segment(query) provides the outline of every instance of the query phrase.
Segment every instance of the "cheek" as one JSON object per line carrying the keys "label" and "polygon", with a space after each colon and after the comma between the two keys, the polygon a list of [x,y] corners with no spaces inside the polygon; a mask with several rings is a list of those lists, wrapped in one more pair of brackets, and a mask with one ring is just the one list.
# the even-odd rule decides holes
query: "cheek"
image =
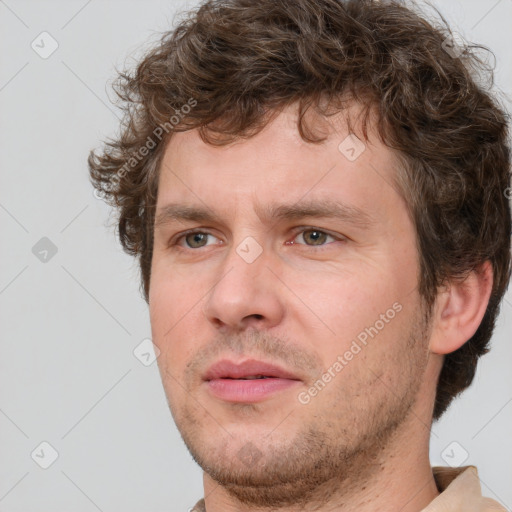
{"label": "cheek", "polygon": [[301,311],[302,317],[306,308],[309,323],[322,323],[337,335],[345,337],[355,335],[368,324],[378,320],[380,314],[391,308],[394,303],[399,300],[402,293],[395,274],[390,274],[380,266],[367,264],[358,268],[345,265],[318,271],[302,271],[293,276],[290,272],[282,281],[296,284],[292,287],[296,297],[290,297],[296,312]]}
{"label": "cheek", "polygon": [[194,292],[194,288],[190,286],[189,279],[185,279],[175,275],[171,278],[156,270],[152,275],[152,281],[149,297],[149,312],[153,343],[160,349],[160,355],[157,361],[161,370],[166,370],[174,374],[179,372],[187,361],[191,347],[190,339],[195,337],[193,330],[194,326],[199,326],[204,318],[201,307],[200,294]]}
{"label": "cheek", "polygon": [[152,325],[156,325],[158,335],[166,326],[166,331],[170,329],[176,322],[192,309],[194,304],[198,301],[200,291],[197,286],[194,286],[194,280],[189,273],[182,272],[179,268],[171,267],[163,257],[159,258],[154,257],[153,264],[151,271],[151,283],[149,297],[149,306]]}
{"label": "cheek", "polygon": [[[355,367],[375,359],[381,359],[399,337],[407,325],[408,305],[413,297],[407,288],[408,278],[400,280],[391,268],[366,264],[357,271],[348,272],[346,269],[336,268],[328,272],[302,272],[299,279],[295,279],[294,291],[298,299],[292,298],[294,306],[289,309],[291,324],[301,325],[303,343],[322,358],[325,368],[331,367],[341,355],[344,359],[344,365]],[[343,368],[344,375],[351,372],[350,368]],[[290,274],[286,279],[293,279]]]}

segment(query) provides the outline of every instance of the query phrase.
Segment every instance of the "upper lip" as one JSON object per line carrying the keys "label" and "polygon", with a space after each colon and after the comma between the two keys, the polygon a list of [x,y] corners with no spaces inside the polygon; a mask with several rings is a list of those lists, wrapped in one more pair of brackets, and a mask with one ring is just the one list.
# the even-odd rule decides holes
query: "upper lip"
{"label": "upper lip", "polygon": [[226,378],[240,378],[259,375],[278,378],[284,378],[294,380],[300,380],[299,377],[284,369],[276,365],[253,359],[249,359],[242,362],[236,363],[227,359],[222,359],[211,365],[203,376],[203,380],[207,381],[215,379]]}

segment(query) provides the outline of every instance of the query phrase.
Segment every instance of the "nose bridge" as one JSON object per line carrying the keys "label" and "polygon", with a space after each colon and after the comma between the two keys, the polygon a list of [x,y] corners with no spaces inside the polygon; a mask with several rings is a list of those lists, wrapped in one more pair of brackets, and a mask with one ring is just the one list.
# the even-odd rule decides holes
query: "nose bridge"
{"label": "nose bridge", "polygon": [[263,273],[268,271],[265,266],[269,264],[269,255],[264,253],[262,245],[251,235],[242,239],[238,244],[234,244],[229,250],[224,263],[223,268],[222,277],[214,287],[212,295],[226,293],[229,295],[223,300],[239,301],[252,296],[253,300],[262,288],[259,286],[263,284]]}
{"label": "nose bridge", "polygon": [[219,274],[219,279],[206,298],[204,309],[205,314],[210,321],[218,325],[228,325],[238,329],[256,320],[260,323],[272,324],[279,321],[284,310],[275,282],[266,266],[272,266],[271,262],[272,256],[253,236],[247,236],[238,243],[229,248]]}

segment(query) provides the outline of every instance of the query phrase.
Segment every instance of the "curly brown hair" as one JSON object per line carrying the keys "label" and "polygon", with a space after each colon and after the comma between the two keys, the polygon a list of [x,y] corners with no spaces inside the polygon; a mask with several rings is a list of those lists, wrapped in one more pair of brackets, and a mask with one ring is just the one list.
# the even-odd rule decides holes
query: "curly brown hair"
{"label": "curly brown hair", "polygon": [[[163,150],[173,133],[197,128],[205,143],[221,145],[257,134],[282,107],[297,103],[299,115],[297,127],[303,139],[313,144],[323,141],[306,126],[305,113],[312,107],[326,113],[325,104],[342,111],[347,97],[378,113],[377,131],[383,143],[395,153],[403,165],[397,170],[395,184],[407,203],[416,229],[420,268],[417,289],[431,311],[440,287],[454,280],[461,280],[487,260],[493,265],[493,287],[486,313],[475,335],[455,352],[447,355],[439,378],[433,420],[441,416],[453,398],[472,383],[478,358],[486,352],[510,277],[511,212],[507,194],[510,190],[510,148],[508,140],[507,114],[491,92],[493,73],[478,54],[482,46],[459,45],[443,17],[428,22],[424,14],[397,1],[347,0],[210,0],[185,14],[175,29],[164,34],[157,45],[147,53],[134,72],[120,72],[115,88],[125,112],[120,137],[106,141],[101,153],[91,153],[88,159],[92,184],[119,213],[118,235],[125,251],[139,258],[142,291],[148,304],[158,178]],[[482,76],[490,80],[483,85]]]}

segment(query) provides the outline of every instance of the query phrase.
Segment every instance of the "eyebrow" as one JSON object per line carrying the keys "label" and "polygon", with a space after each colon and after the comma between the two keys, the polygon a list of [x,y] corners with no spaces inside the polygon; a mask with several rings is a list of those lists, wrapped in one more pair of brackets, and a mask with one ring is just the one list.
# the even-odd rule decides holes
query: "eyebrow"
{"label": "eyebrow", "polygon": [[[256,213],[262,222],[270,223],[281,220],[296,221],[307,217],[328,218],[337,219],[361,229],[368,230],[377,223],[368,213],[358,207],[331,200],[302,200],[291,204],[271,204],[265,207],[257,206]],[[155,228],[160,228],[174,221],[181,222],[185,221],[194,222],[223,223],[221,217],[206,207],[200,206],[193,206],[175,203],[171,203],[159,208],[155,221]]]}

